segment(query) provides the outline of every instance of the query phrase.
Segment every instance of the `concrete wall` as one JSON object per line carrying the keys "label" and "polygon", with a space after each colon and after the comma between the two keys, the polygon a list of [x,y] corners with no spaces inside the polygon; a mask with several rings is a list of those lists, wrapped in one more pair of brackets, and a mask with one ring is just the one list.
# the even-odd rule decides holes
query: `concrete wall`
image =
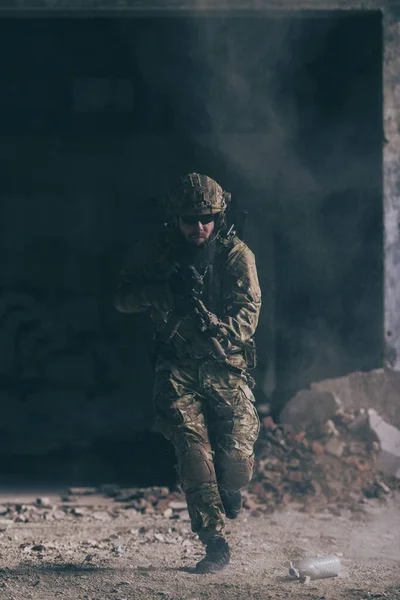
{"label": "concrete wall", "polygon": [[385,329],[384,333],[385,341],[385,366],[400,372],[400,201],[400,61],[399,57],[400,37],[400,13],[392,10],[385,13],[384,26],[384,41],[385,45],[384,62],[384,204],[385,246]]}

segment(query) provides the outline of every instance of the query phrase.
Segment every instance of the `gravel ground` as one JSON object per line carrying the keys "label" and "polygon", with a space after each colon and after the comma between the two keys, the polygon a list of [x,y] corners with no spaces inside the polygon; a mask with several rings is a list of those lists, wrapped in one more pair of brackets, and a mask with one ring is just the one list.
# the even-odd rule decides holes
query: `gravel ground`
{"label": "gravel ground", "polygon": [[[361,600],[373,598],[400,599],[400,496],[393,497],[385,505],[370,500],[358,510],[335,516],[326,512],[310,514],[301,511],[299,506],[290,505],[272,514],[252,517],[245,511],[235,522],[228,522],[228,534],[232,550],[232,563],[225,571],[212,575],[196,575],[192,568],[203,554],[203,547],[192,533],[185,511],[178,520],[155,514],[143,515],[133,509],[124,509],[112,500],[97,496],[79,498],[73,501],[80,506],[81,517],[63,513],[53,507],[61,501],[59,496],[50,496],[53,512],[37,522],[12,522],[1,534],[0,600],[42,600],[69,599],[96,600],[167,599],[171,600],[236,599],[264,599]],[[289,560],[315,554],[335,554],[341,557],[342,569],[339,578],[312,581],[308,586],[287,578],[287,564]],[[34,503],[36,496],[20,496],[16,498],[0,496],[0,505],[12,502]]]}

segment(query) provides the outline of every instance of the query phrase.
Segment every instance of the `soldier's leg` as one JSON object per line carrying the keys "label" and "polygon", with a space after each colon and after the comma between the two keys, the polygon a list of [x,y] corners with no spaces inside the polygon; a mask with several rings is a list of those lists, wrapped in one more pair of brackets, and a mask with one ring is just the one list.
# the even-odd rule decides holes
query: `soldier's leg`
{"label": "soldier's leg", "polygon": [[254,464],[254,444],[257,439],[260,428],[260,421],[254,405],[254,397],[245,377],[231,371],[222,365],[212,366],[207,376],[209,402],[208,403],[208,427],[213,450],[215,451],[214,462],[219,485],[226,490],[236,491],[247,485],[252,477]]}
{"label": "soldier's leg", "polygon": [[210,539],[224,536],[225,517],[218,489],[212,453],[201,399],[196,390],[198,383],[197,372],[189,363],[178,367],[170,363],[166,362],[157,365],[155,376],[154,395],[157,427],[162,434],[173,443],[176,452],[181,486],[185,493],[193,531],[197,533],[204,543],[208,543]]}

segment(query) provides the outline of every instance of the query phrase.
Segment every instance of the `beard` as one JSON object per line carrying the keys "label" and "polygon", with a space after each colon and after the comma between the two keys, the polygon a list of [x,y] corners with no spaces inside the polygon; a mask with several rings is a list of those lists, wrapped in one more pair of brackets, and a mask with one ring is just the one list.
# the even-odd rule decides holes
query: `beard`
{"label": "beard", "polygon": [[188,236],[187,241],[192,244],[196,245],[200,245],[206,242],[207,238],[207,236],[203,235],[198,235],[192,234]]}

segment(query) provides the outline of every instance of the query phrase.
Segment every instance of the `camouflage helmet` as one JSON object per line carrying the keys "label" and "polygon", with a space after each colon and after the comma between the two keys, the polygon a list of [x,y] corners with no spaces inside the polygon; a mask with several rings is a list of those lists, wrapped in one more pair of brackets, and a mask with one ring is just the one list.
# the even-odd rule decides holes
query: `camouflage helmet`
{"label": "camouflage helmet", "polygon": [[191,173],[182,177],[178,186],[170,192],[167,198],[167,208],[171,215],[175,216],[216,214],[224,212],[230,199],[230,194],[225,192],[217,182],[208,176],[195,173]]}

